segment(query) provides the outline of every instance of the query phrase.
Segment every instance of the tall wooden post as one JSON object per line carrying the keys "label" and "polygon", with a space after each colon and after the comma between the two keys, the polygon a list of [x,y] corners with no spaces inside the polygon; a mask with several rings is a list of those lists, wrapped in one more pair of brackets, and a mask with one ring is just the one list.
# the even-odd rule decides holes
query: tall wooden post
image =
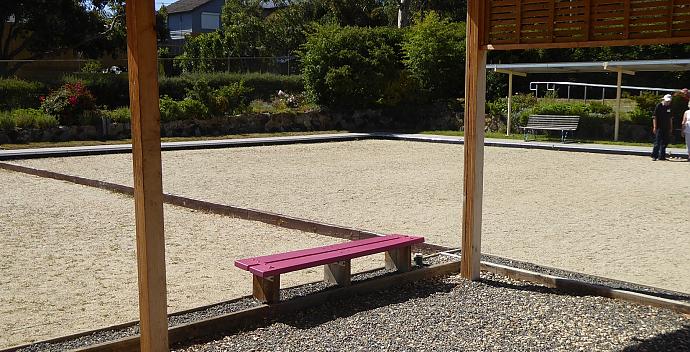
{"label": "tall wooden post", "polygon": [[482,213],[484,141],[485,110],[486,70],[486,59],[487,53],[484,44],[486,17],[485,9],[486,1],[482,0],[470,0],[467,5],[468,9],[466,43],[466,58],[464,140],[464,183],[462,245],[461,274],[464,278],[474,280],[479,279],[480,269]]}
{"label": "tall wooden post", "polygon": [[138,267],[141,351],[168,351],[168,344],[166,282],[162,187],[160,136],[160,122],[156,36],[154,4],[154,0],[127,0],[126,5],[130,104],[132,123],[133,166]]}
{"label": "tall wooden post", "polygon": [[513,74],[511,71],[509,74],[509,86],[508,91],[509,89],[507,100],[507,128],[506,135],[510,137],[511,131],[511,124],[512,106],[513,84]]}
{"label": "tall wooden post", "polygon": [[616,103],[617,107],[616,108],[615,118],[614,131],[614,141],[618,141],[619,137],[619,131],[620,117],[621,105],[622,75],[623,73],[621,69],[618,69],[617,74],[617,82]]}

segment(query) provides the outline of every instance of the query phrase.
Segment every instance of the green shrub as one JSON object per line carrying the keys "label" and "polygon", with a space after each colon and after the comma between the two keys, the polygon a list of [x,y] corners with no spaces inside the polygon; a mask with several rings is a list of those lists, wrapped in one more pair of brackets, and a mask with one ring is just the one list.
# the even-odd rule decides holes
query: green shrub
{"label": "green shrub", "polygon": [[641,95],[635,96],[630,96],[630,98],[636,102],[637,108],[642,112],[646,112],[648,115],[648,117],[650,120],[656,105],[660,103],[661,97],[658,95],[651,92],[644,91],[639,94]]}
{"label": "green shrub", "polygon": [[177,102],[182,116],[179,118],[185,120],[190,119],[205,119],[209,117],[209,111],[207,107],[201,102],[197,100],[189,98],[186,98],[181,101]]}
{"label": "green shrub", "polygon": [[651,125],[652,121],[652,112],[648,112],[642,109],[637,105],[633,110],[628,113],[628,117],[631,123],[641,125]]}
{"label": "green shrub", "polygon": [[105,110],[101,111],[102,114],[113,122],[123,123],[127,123],[131,121],[131,113],[128,107],[123,107],[118,109],[110,110]]}
{"label": "green shrub", "polygon": [[609,105],[599,102],[594,101],[587,104],[590,106],[588,108],[590,112],[591,113],[605,115],[614,113],[614,108]]}
{"label": "green shrub", "polygon": [[74,83],[67,83],[58,89],[51,92],[48,96],[44,98],[41,105],[41,109],[50,115],[55,116],[62,125],[71,125],[80,124],[85,117],[90,118],[92,112],[96,110],[95,99],[88,89],[80,82]]}
{"label": "green shrub", "polygon": [[44,94],[46,89],[43,84],[36,82],[32,82],[16,79],[0,79],[0,110],[10,110],[18,108],[34,108],[40,106],[40,102],[39,97]]}
{"label": "green shrub", "polygon": [[86,73],[100,73],[103,69],[103,64],[98,60],[87,60],[81,68],[81,72]]}
{"label": "green shrub", "polygon": [[79,82],[85,86],[93,95],[95,99],[95,104],[99,106],[104,106],[112,109],[123,106],[129,105],[129,83],[127,73],[118,74],[110,73],[79,73],[63,77],[63,83],[69,83],[74,84]]}
{"label": "green shrub", "polygon": [[181,116],[181,112],[177,102],[173,99],[167,96],[162,96],[159,101],[160,111],[160,118],[162,122],[167,122],[177,120]]}
{"label": "green shrub", "polygon": [[203,119],[208,118],[209,114],[208,110],[202,102],[191,98],[186,98],[180,101],[177,101],[167,96],[163,96],[160,100],[160,111],[161,121],[166,122],[181,120],[198,119]]}
{"label": "green shrub", "polygon": [[[256,99],[268,100],[280,90],[298,93],[304,90],[301,76],[290,76],[262,73],[249,73],[245,74],[235,73],[190,73],[175,77],[159,77],[159,92],[161,96],[165,95],[178,100],[185,99],[188,91],[193,88],[195,83],[199,81],[205,81],[211,89],[217,89],[230,85],[242,82],[244,87],[250,90],[249,100]],[[82,82],[92,93],[98,106],[104,106],[111,109],[129,105],[129,84],[127,74],[99,73],[78,73],[63,77],[63,83],[70,83]],[[36,95],[36,107],[38,104],[38,95]]]}
{"label": "green shrub", "polygon": [[[512,97],[511,114],[512,114],[511,123],[520,122],[520,115],[526,110],[532,108],[537,105],[537,99],[533,94],[529,93],[530,94],[517,94]],[[507,117],[507,111],[508,105],[507,98],[500,98],[493,101],[487,102],[486,111],[487,114],[497,117]]]}
{"label": "green shrub", "polygon": [[16,126],[14,119],[12,117],[10,112],[6,111],[0,111],[0,130],[4,130],[7,131],[12,130],[17,127]]}
{"label": "green shrub", "polygon": [[180,69],[185,72],[203,72],[222,71],[227,69],[228,61],[219,58],[223,58],[228,57],[228,52],[225,48],[221,32],[217,31],[216,32],[204,33],[197,36],[190,36],[185,40],[184,49],[184,53],[176,58],[174,62],[175,67]]}
{"label": "green shrub", "polygon": [[405,66],[410,72],[412,77],[416,79],[420,87],[433,98],[441,98],[458,97],[463,95],[464,87],[465,55],[465,23],[452,23],[447,20],[443,20],[434,12],[430,12],[424,19],[411,27],[403,43],[404,59]]}
{"label": "green shrub", "polygon": [[251,100],[252,89],[244,86],[244,82],[240,81],[220,88],[214,92],[214,109],[219,114],[237,114],[247,111]]}
{"label": "green shrub", "polygon": [[17,109],[7,112],[0,112],[0,129],[9,130],[16,128],[35,129],[43,129],[57,126],[58,122],[55,117],[47,114],[43,110],[28,108],[26,109]]}
{"label": "green shrub", "polygon": [[385,99],[385,93],[390,84],[399,79],[402,68],[402,51],[401,46],[404,32],[398,29],[388,28],[341,27],[334,25],[317,26],[315,32],[309,35],[299,54],[302,61],[305,88],[309,98],[316,103],[326,107],[350,109],[365,108],[390,104]]}
{"label": "green shrub", "polygon": [[580,117],[577,133],[580,138],[599,138],[608,137],[606,134],[607,129],[613,124],[614,120],[613,109],[603,107],[601,103],[596,102],[587,104],[579,102],[562,102],[551,100],[543,100],[531,108],[525,110],[520,113],[516,122],[520,126],[525,126],[527,122],[529,115],[537,114],[548,115],[571,115]]}
{"label": "green shrub", "polygon": [[180,100],[184,98],[197,81],[205,81],[211,89],[217,89],[242,82],[244,87],[249,90],[249,100],[258,99],[269,100],[280,90],[297,93],[302,92],[304,88],[302,77],[294,75],[290,76],[264,73],[248,73],[244,74],[236,73],[190,73],[175,77],[161,77],[159,84],[159,88],[161,96],[165,95]]}

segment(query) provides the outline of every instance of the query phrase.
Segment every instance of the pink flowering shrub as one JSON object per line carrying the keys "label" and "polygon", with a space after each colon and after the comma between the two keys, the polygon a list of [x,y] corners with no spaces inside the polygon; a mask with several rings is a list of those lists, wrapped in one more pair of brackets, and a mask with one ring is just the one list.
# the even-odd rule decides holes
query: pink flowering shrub
{"label": "pink flowering shrub", "polygon": [[72,125],[79,124],[81,117],[96,110],[95,99],[82,82],[76,82],[74,83],[67,83],[58,89],[52,91],[47,97],[40,97],[41,105],[41,109],[50,115],[56,117],[61,125]]}

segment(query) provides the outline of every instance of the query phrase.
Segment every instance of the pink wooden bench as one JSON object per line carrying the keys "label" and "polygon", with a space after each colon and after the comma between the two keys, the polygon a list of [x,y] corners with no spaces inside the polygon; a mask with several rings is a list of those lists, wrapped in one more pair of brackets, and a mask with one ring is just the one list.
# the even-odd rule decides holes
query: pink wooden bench
{"label": "pink wooden bench", "polygon": [[324,278],[326,282],[333,283],[343,286],[351,285],[350,259],[385,252],[385,268],[402,272],[411,270],[411,245],[424,242],[424,237],[418,237],[394,234],[338,244],[271,255],[243,259],[235,261],[235,266],[253,273],[253,296],[260,301],[270,303],[279,302],[280,274],[317,266],[324,265]]}

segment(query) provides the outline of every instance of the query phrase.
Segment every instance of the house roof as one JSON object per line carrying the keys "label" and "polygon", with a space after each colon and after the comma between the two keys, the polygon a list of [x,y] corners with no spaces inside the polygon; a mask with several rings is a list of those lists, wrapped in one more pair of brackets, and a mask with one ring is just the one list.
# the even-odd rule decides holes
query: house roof
{"label": "house roof", "polygon": [[[213,0],[179,0],[167,6],[167,11],[169,14],[174,13],[188,12],[193,10]],[[272,0],[264,0],[259,3],[259,6],[265,9],[273,9],[281,6],[277,4]],[[287,3],[291,3],[288,0]]]}
{"label": "house roof", "polygon": [[167,11],[170,15],[170,13],[175,13],[188,12],[193,10],[200,6],[206,4],[212,0],[179,0],[167,6]]}

